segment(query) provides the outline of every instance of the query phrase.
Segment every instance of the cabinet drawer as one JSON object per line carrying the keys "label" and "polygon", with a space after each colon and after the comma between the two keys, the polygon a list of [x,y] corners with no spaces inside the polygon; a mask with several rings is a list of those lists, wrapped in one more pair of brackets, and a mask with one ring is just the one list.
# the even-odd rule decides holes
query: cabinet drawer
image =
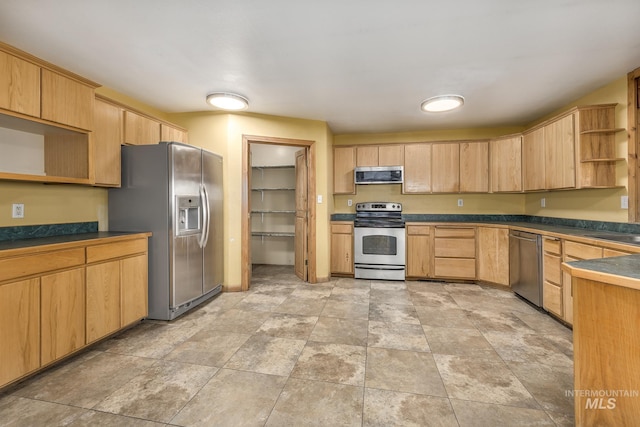
{"label": "cabinet drawer", "polygon": [[565,240],[564,245],[564,252],[566,256],[576,258],[582,260],[602,258],[603,251],[601,247],[594,246]]}
{"label": "cabinet drawer", "polygon": [[561,285],[561,258],[559,255],[555,255],[547,253],[544,253],[543,260],[543,269],[544,279],[549,281],[557,285]]}
{"label": "cabinet drawer", "polygon": [[114,243],[90,246],[86,247],[87,255],[87,263],[91,263],[105,260],[127,256],[140,253],[147,251],[147,238],[137,239]]}
{"label": "cabinet drawer", "polygon": [[475,239],[444,238],[435,238],[435,248],[434,252],[436,257],[468,258],[475,259]]}
{"label": "cabinet drawer", "polygon": [[544,252],[553,253],[551,254],[561,255],[561,242],[559,239],[555,239],[543,238],[543,248]]}
{"label": "cabinet drawer", "polygon": [[543,285],[543,305],[545,309],[560,317],[564,316],[563,315],[563,292],[561,287],[551,283],[546,280]]}
{"label": "cabinet drawer", "polygon": [[353,225],[351,224],[340,224],[332,223],[331,226],[331,233],[336,234],[352,234],[353,232]]}
{"label": "cabinet drawer", "polygon": [[8,280],[63,269],[84,264],[85,260],[84,248],[70,249],[11,258],[0,260],[0,282]]}
{"label": "cabinet drawer", "polygon": [[475,259],[463,258],[435,258],[435,276],[440,277],[444,277],[468,279],[475,279],[476,274],[475,265]]}
{"label": "cabinet drawer", "polygon": [[435,226],[435,237],[448,237],[475,238],[475,228],[445,228]]}
{"label": "cabinet drawer", "polygon": [[424,225],[406,225],[407,233],[409,235],[429,235],[430,233],[430,226]]}

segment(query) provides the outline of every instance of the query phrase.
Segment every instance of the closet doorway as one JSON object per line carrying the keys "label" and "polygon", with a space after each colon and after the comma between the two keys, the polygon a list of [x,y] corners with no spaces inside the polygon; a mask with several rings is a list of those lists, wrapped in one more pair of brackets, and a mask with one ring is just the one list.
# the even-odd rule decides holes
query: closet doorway
{"label": "closet doorway", "polygon": [[311,283],[317,282],[315,253],[315,145],[313,141],[253,136],[243,136],[242,254],[242,290],[249,289],[253,264],[289,266],[298,277]]}

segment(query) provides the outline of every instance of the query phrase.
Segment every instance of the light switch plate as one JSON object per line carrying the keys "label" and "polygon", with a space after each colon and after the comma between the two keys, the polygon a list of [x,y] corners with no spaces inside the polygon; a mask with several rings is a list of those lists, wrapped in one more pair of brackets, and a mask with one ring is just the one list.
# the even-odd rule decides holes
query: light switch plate
{"label": "light switch plate", "polygon": [[317,203],[320,204],[323,202],[323,197],[322,195],[318,195],[317,198]]}
{"label": "light switch plate", "polygon": [[546,207],[546,198],[541,198],[540,201],[540,206],[542,207]]}

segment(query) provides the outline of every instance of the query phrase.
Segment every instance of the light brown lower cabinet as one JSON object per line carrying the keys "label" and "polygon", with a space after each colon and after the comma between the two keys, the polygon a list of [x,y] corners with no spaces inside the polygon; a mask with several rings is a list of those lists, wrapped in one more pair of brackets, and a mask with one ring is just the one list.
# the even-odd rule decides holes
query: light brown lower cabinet
{"label": "light brown lower cabinet", "polygon": [[47,275],[41,277],[41,364],[45,365],[77,350],[85,345],[85,267]]}
{"label": "light brown lower cabinet", "polygon": [[617,278],[612,275],[597,278],[574,277],[576,305],[576,320],[573,332],[574,354],[574,390],[578,391],[574,396],[575,426],[636,426],[640,417],[640,400],[637,395],[640,385],[640,365],[638,355],[640,344],[640,336],[637,330],[637,321],[640,317],[640,290],[617,285]]}
{"label": "light brown lower cabinet", "polygon": [[562,260],[562,247],[560,239],[549,237],[544,237],[542,242],[543,244],[543,308],[560,318],[564,317],[564,294],[561,268]]}
{"label": "light brown lower cabinet", "polygon": [[148,315],[148,300],[147,296],[148,292],[148,258],[147,253],[127,258],[120,261],[121,292],[122,296],[121,323],[123,327],[141,319]]}
{"label": "light brown lower cabinet", "polygon": [[432,227],[427,225],[415,224],[406,224],[406,276],[409,278],[421,278],[425,279],[432,277],[431,266],[433,260],[431,246]]}
{"label": "light brown lower cabinet", "polygon": [[0,251],[0,388],[7,385],[75,352],[89,344],[147,316],[148,257],[147,234],[143,233],[125,237],[107,238],[64,244],[58,250],[56,245],[26,249]]}
{"label": "light brown lower cabinet", "polygon": [[[563,258],[564,262],[602,258],[603,254],[603,248],[601,247],[573,241],[568,240],[564,240],[563,245]],[[564,321],[571,325],[573,324],[573,286],[570,274],[564,270],[563,272],[563,303],[564,312],[563,319]]]}
{"label": "light brown lower cabinet", "polygon": [[119,329],[121,325],[120,317],[120,261],[112,261],[88,266],[86,270],[87,290],[87,313],[86,326],[87,342],[91,343]]}
{"label": "light brown lower cabinet", "polygon": [[0,386],[34,371],[40,367],[40,278],[33,278],[0,285]]}
{"label": "light brown lower cabinet", "polygon": [[87,266],[87,343],[91,343],[112,333],[148,315],[147,288],[147,256],[143,254],[132,257]]}
{"label": "light brown lower cabinet", "polygon": [[472,280],[476,278],[476,232],[475,227],[458,227],[434,226],[434,277],[443,278],[454,278]]}
{"label": "light brown lower cabinet", "polygon": [[331,223],[331,273],[341,275],[354,275],[353,247],[353,223],[349,221],[335,221]]}
{"label": "light brown lower cabinet", "polygon": [[476,239],[477,243],[477,279],[488,282],[509,287],[509,232],[508,228],[489,227],[478,227]]}

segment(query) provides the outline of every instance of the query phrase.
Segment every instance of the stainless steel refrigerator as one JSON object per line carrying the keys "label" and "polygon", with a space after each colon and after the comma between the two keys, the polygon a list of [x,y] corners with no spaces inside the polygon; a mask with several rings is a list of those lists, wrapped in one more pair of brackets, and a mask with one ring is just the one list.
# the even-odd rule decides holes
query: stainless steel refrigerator
{"label": "stainless steel refrigerator", "polygon": [[176,142],[162,142],[156,145],[122,146],[122,175],[121,188],[109,189],[109,231],[151,231],[153,234],[149,241],[149,319],[171,320],[220,292],[223,281],[223,218],[222,157],[202,149]]}

